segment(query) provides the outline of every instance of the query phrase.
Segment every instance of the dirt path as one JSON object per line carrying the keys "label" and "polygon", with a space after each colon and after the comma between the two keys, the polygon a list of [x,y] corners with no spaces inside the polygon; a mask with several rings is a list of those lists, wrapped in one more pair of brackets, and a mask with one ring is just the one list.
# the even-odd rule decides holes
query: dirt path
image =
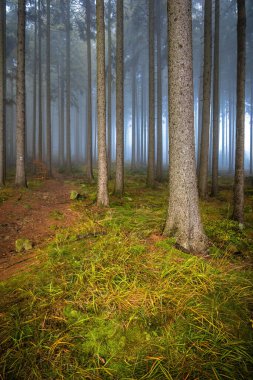
{"label": "dirt path", "polygon": [[[70,208],[70,191],[74,189],[73,185],[66,183],[61,179],[51,179],[45,181],[40,187],[34,190],[29,189],[25,191],[14,190],[13,195],[0,205],[0,281],[8,278],[19,271],[23,270],[36,261],[36,249],[44,244],[47,239],[54,235],[57,228],[71,225],[78,220],[80,215],[75,211]],[[31,251],[17,254],[15,250],[15,241],[21,238],[26,238],[30,240],[34,247]]]}

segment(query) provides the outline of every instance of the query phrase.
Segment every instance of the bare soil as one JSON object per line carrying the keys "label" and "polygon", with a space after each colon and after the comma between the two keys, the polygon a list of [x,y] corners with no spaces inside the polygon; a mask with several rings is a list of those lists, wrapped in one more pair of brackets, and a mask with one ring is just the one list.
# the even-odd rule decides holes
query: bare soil
{"label": "bare soil", "polygon": [[[50,238],[54,236],[57,229],[67,227],[79,220],[80,214],[71,209],[70,191],[76,189],[73,185],[65,182],[61,179],[46,179],[43,184],[34,190],[30,189],[23,191],[17,189],[13,190],[12,196],[0,204],[0,281],[7,279],[17,273],[24,270],[28,270],[31,265],[38,261],[38,249],[46,243]],[[15,244],[16,240],[21,238],[30,240],[33,245],[33,249],[25,252],[17,253],[15,249]]]}

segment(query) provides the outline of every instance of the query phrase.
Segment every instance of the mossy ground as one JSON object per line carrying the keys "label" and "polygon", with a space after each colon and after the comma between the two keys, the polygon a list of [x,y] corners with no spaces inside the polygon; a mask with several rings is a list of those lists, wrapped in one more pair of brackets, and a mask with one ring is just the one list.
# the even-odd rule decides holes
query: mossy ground
{"label": "mossy ground", "polygon": [[158,185],[156,189],[146,189],[145,176],[135,176],[127,176],[125,196],[120,199],[113,196],[113,182],[110,183],[111,203],[109,209],[100,209],[95,204],[96,186],[79,183],[80,193],[85,195],[84,199],[73,201],[71,207],[81,212],[82,216],[79,223],[59,231],[46,249],[40,252],[41,264],[28,273],[0,284],[0,304],[1,316],[0,339],[1,345],[0,378],[5,379],[167,379],[187,380],[248,379],[253,377],[252,340],[252,271],[251,264],[253,228],[252,192],[247,193],[245,211],[247,228],[240,230],[237,224],[229,219],[231,212],[231,185],[225,183],[218,199],[210,199],[200,204],[206,233],[213,243],[209,259],[185,254],[175,248],[174,240],[161,237],[166,215],[167,191],[166,184]]}

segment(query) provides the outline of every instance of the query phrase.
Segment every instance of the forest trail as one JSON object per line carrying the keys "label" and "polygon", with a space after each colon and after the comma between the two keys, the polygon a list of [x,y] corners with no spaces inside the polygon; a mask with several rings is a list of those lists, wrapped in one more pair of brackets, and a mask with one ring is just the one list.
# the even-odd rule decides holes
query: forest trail
{"label": "forest trail", "polygon": [[[67,227],[73,224],[80,217],[79,213],[71,209],[70,191],[76,189],[73,184],[64,182],[62,178],[47,179],[38,187],[34,189],[20,190],[14,189],[10,197],[0,204],[0,281],[8,279],[13,275],[25,269],[29,266],[37,261],[37,249],[45,243],[50,237],[54,236],[57,229]],[[33,245],[32,249],[28,251],[17,253],[15,247],[15,243],[17,239],[29,239]]]}

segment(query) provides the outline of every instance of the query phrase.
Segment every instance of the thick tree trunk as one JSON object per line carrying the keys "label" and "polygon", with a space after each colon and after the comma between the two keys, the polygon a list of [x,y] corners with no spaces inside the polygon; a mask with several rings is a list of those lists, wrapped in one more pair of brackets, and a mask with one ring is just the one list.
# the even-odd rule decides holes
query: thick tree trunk
{"label": "thick tree trunk", "polygon": [[191,0],[168,0],[168,36],[169,46],[168,50],[169,64],[169,121],[170,145],[169,150],[170,158],[169,185],[170,191],[168,213],[164,234],[176,237],[178,243],[184,250],[199,253],[204,252],[207,247],[207,240],[204,234],[199,213],[194,142],[194,126],[193,93],[192,49]]}
{"label": "thick tree trunk", "polygon": [[108,144],[108,148],[107,152],[108,156],[108,175],[110,179],[111,177],[111,173],[112,151],[112,61],[111,57],[112,51],[112,47],[111,26],[111,0],[109,0],[108,5],[108,105],[107,116]]}
{"label": "thick tree trunk", "polygon": [[16,100],[16,122],[17,124],[16,129],[16,174],[15,183],[17,186],[26,187],[25,158],[25,0],[18,0],[18,26],[17,49],[17,77]]}
{"label": "thick tree trunk", "polygon": [[87,164],[86,169],[87,181],[92,182],[94,178],[93,176],[92,159],[92,82],[91,59],[91,49],[90,22],[91,24],[90,15],[90,0],[87,0],[86,4],[87,26],[87,57],[88,79],[88,91],[87,95],[88,97],[87,102],[88,100],[87,111],[87,142],[86,146],[87,152],[86,158],[87,156]]}
{"label": "thick tree trunk", "polygon": [[109,206],[108,183],[107,161],[106,142],[106,97],[105,74],[105,37],[104,14],[104,0],[97,0],[96,3],[97,32],[97,115],[98,137],[98,179],[97,200],[97,204],[101,206]]}
{"label": "thick tree trunk", "polygon": [[124,34],[123,29],[124,28],[123,21],[123,0],[117,0],[117,24],[116,33],[117,37],[116,54],[116,166],[115,189],[115,193],[122,196],[124,191],[124,66],[123,59],[124,61],[123,53],[124,49],[123,42],[123,38]]}
{"label": "thick tree trunk", "polygon": [[42,24],[41,17],[41,0],[38,0],[38,53],[38,119],[39,117],[38,124],[38,160],[42,162],[43,150],[43,140],[42,135],[43,137],[42,124],[43,124],[42,119],[42,41],[41,22]]}
{"label": "thick tree trunk", "polygon": [[199,192],[201,198],[206,198],[208,194],[208,168],[209,146],[210,115],[210,107],[211,85],[211,74],[212,36],[212,0],[205,0],[205,6],[204,29],[204,62],[203,85],[203,108],[202,121],[201,144],[200,151],[199,174]]}
{"label": "thick tree trunk", "polygon": [[34,59],[33,66],[34,64],[33,73],[33,117],[32,138],[32,159],[35,160],[36,158],[36,136],[37,116],[37,63],[38,65],[37,56],[37,5],[37,0],[35,0],[35,10],[34,31]]}
{"label": "thick tree trunk", "polygon": [[0,187],[5,185],[6,165],[6,151],[5,147],[6,133],[6,106],[5,102],[6,94],[6,70],[5,57],[5,53],[6,41],[5,43],[6,35],[6,1],[2,0],[0,6]]}
{"label": "thick tree trunk", "polygon": [[71,122],[70,118],[71,112],[71,105],[70,72],[70,0],[67,0],[66,9],[66,168],[69,173],[71,170],[71,132],[70,128],[71,128],[70,124]]}
{"label": "thick tree trunk", "polygon": [[50,0],[47,0],[47,29],[46,34],[47,42],[46,40],[47,50],[46,61],[47,61],[46,65],[47,65],[46,73],[47,93],[47,99],[46,97],[47,105],[47,118],[46,116],[47,127],[46,132],[47,130],[47,166],[48,176],[51,177],[52,173],[52,155],[51,128],[51,76],[50,72],[51,58],[51,47],[50,38],[51,34],[50,29],[50,21],[51,23],[50,16]]}
{"label": "thick tree trunk", "polygon": [[147,185],[153,188],[155,181],[155,150],[154,129],[155,129],[154,122],[155,113],[154,92],[155,87],[154,84],[154,4],[153,0],[149,0],[149,118],[148,151],[148,157],[147,180]]}
{"label": "thick tree trunk", "polygon": [[236,145],[235,168],[234,193],[234,201],[233,218],[243,225],[244,221],[244,146],[245,124],[245,68],[246,48],[245,44],[246,24],[245,0],[237,0],[238,12],[237,37],[237,103],[236,126]]}
{"label": "thick tree trunk", "polygon": [[162,133],[162,78],[161,55],[161,27],[160,23],[161,11],[161,5],[159,0],[157,3],[157,18],[156,22],[157,34],[157,159],[156,174],[156,178],[160,183],[162,180],[162,174],[163,164],[162,160],[163,156],[163,149],[162,142],[163,138]]}
{"label": "thick tree trunk", "polygon": [[218,169],[219,147],[219,123],[220,119],[219,100],[219,24],[220,4],[220,0],[215,0],[215,28],[214,51],[214,67],[213,90],[213,143],[212,166],[212,188],[211,192],[212,196],[217,196],[218,192]]}

